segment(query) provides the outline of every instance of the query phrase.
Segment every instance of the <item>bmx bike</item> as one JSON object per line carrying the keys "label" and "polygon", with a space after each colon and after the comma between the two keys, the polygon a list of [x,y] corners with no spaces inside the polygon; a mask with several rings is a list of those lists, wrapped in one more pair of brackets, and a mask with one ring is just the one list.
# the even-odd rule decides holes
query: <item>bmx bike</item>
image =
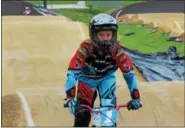
{"label": "bmx bike", "polygon": [[[116,120],[117,120],[120,108],[126,108],[129,106],[126,104],[122,104],[118,105],[115,107],[96,107],[92,108],[88,105],[82,104],[80,105],[79,106],[78,104],[77,109],[81,108],[80,109],[77,113],[86,112],[84,111],[88,111],[91,113],[91,117],[92,117],[94,125],[93,123],[92,127],[94,127],[99,126],[116,127]],[[68,105],[66,104],[64,104],[64,107],[68,107]]]}

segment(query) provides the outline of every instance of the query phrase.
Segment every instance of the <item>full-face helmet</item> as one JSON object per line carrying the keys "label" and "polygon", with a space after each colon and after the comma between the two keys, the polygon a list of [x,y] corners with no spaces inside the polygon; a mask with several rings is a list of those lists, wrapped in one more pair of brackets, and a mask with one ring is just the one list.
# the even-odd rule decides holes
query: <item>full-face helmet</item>
{"label": "full-face helmet", "polygon": [[[89,26],[89,32],[90,38],[95,47],[99,48],[99,50],[101,50],[106,51],[110,49],[110,47],[114,46],[115,42],[116,44],[117,36],[117,28],[118,30],[117,20],[113,17],[111,15],[105,14],[97,14],[99,15],[95,15],[92,19]],[[107,30],[112,31],[112,36],[111,40],[102,40],[102,41],[98,39],[97,34],[97,33],[101,31],[105,31]]]}

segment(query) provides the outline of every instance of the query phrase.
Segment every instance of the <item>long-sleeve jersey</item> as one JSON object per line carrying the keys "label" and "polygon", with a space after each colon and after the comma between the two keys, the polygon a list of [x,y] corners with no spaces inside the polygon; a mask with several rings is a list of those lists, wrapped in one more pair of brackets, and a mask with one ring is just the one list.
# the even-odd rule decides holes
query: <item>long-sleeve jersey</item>
{"label": "long-sleeve jersey", "polygon": [[92,44],[88,39],[87,41],[83,42],[77,50],[75,54],[72,58],[70,62],[67,74],[67,79],[65,87],[66,92],[67,91],[74,87],[75,87],[76,81],[79,77],[85,77],[89,79],[100,79],[111,73],[116,71],[119,67],[121,70],[123,74],[123,78],[125,79],[127,84],[130,91],[131,93],[134,89],[138,89],[137,84],[133,69],[133,65],[130,59],[126,53],[125,54],[123,50],[117,41],[115,45],[115,46],[111,49],[109,53],[100,56]]}

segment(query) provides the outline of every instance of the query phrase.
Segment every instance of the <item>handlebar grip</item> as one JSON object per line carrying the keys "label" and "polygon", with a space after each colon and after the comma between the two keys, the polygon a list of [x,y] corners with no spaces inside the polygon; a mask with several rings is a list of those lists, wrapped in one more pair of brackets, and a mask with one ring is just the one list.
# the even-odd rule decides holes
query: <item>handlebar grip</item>
{"label": "handlebar grip", "polygon": [[69,107],[67,103],[62,106],[65,108]]}
{"label": "handlebar grip", "polygon": [[140,107],[142,107],[142,104],[140,104]]}

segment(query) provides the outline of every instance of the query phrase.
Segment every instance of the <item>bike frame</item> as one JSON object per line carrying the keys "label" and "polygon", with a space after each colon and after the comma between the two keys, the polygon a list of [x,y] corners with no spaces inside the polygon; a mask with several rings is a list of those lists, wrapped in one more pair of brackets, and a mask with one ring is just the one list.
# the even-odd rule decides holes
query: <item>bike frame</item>
{"label": "bike frame", "polygon": [[[91,113],[93,109],[93,107],[92,109],[89,105],[83,104],[81,104],[80,107],[84,108],[90,111]],[[127,109],[128,105],[126,104],[121,104],[116,106],[116,110],[119,111],[120,108],[125,108],[126,107]]]}
{"label": "bike frame", "polygon": [[[102,115],[100,116],[105,116],[107,121],[108,118],[110,124],[111,122],[114,126],[115,124],[117,119],[118,113],[121,108],[126,108],[129,106],[126,104],[122,104],[118,105],[115,107],[99,107],[91,108],[89,105],[81,104],[80,107],[85,109],[89,111],[90,111],[92,117],[96,116],[94,117],[96,118],[92,118],[94,119],[94,123],[97,125],[95,122],[97,120],[96,117],[97,119],[95,112],[99,112],[98,113]],[[115,119],[113,119],[104,113],[102,112],[104,111],[103,108],[108,108],[105,110],[109,110],[107,111],[112,110],[109,112],[114,112],[115,114],[114,116],[113,114],[114,118]],[[99,126],[102,126],[100,122],[101,122],[100,120],[102,119],[99,119],[98,122],[100,123]]]}
{"label": "bike frame", "polygon": [[[91,106],[84,104],[82,104],[76,107],[79,108],[79,107],[85,110],[81,110],[79,113],[86,111],[89,111],[90,112],[92,117],[94,117],[93,120],[95,125],[92,126],[108,126],[103,124],[106,124],[104,122],[103,120],[103,123],[101,123],[102,121],[103,116],[105,117],[104,119],[105,121],[105,119],[109,121],[108,122],[109,124],[108,124],[109,127],[111,123],[113,126],[116,126],[116,122],[119,110],[122,108],[128,108],[128,104],[122,104],[118,105],[115,107],[97,107],[91,108]],[[64,104],[64,107],[68,107],[68,105],[66,104]]]}

